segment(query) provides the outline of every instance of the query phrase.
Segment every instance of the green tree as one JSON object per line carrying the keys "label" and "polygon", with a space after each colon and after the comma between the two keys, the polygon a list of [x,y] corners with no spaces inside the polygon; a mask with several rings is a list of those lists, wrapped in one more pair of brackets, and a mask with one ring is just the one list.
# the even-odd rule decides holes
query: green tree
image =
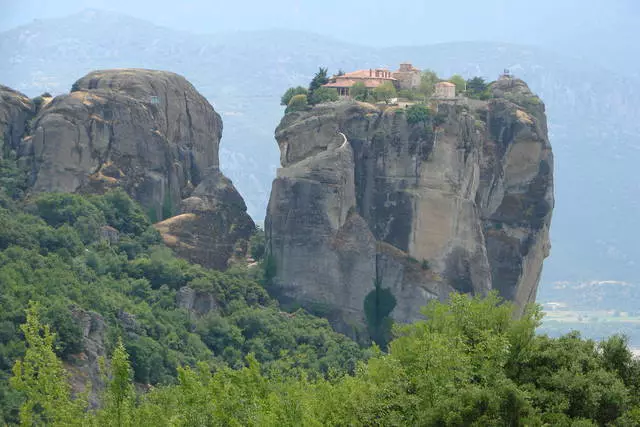
{"label": "green tree", "polygon": [[393,98],[397,96],[397,92],[392,82],[387,81],[373,89],[373,95],[377,101],[383,101],[387,103]]}
{"label": "green tree", "polygon": [[261,227],[257,227],[250,239],[250,252],[251,256],[254,260],[259,261],[263,258],[265,251],[266,247],[265,238],[265,231]]}
{"label": "green tree", "polygon": [[468,96],[472,98],[481,99],[487,99],[489,96],[488,90],[488,86],[486,82],[482,77],[477,76],[467,80],[466,91]]}
{"label": "green tree", "polygon": [[358,101],[366,102],[368,97],[368,90],[364,82],[360,81],[351,86],[349,93],[352,98]]}
{"label": "green tree", "polygon": [[132,381],[132,370],[129,361],[129,357],[120,337],[111,357],[111,377],[107,385],[103,399],[104,407],[100,413],[101,425],[128,426],[133,425],[132,420],[132,412],[135,402],[135,393]]}
{"label": "green tree", "polygon": [[414,100],[416,98],[416,94],[413,90],[407,89],[400,89],[402,90],[398,91],[398,97],[406,99],[410,101]]}
{"label": "green tree", "polygon": [[83,349],[83,336],[81,328],[73,317],[70,308],[59,301],[55,301],[43,311],[43,321],[50,327],[56,331],[54,343],[55,352],[61,357],[67,357],[72,354],[80,353]]}
{"label": "green tree", "polygon": [[374,289],[365,297],[364,304],[364,310],[367,321],[369,332],[374,342],[383,349],[385,349],[391,337],[391,331],[392,321],[389,316],[396,305],[396,299],[389,288],[383,288],[380,280],[374,281]]}
{"label": "green tree", "polygon": [[313,105],[329,102],[338,101],[339,97],[337,90],[333,88],[325,87],[320,87],[313,91],[310,98],[309,97],[309,102]]}
{"label": "green tree", "polygon": [[292,97],[298,95],[308,95],[308,89],[304,87],[300,86],[296,86],[298,87],[292,87],[288,89],[287,90],[283,95],[281,98],[281,103],[279,104],[287,107]]}
{"label": "green tree", "polygon": [[466,82],[462,76],[458,74],[455,74],[450,77],[448,81],[456,85],[456,92],[460,94],[464,93],[464,92],[466,88]]}
{"label": "green tree", "polygon": [[421,75],[421,79],[419,89],[420,92],[427,97],[429,97],[433,94],[435,89],[434,85],[440,80],[436,73],[432,70],[424,70]]}
{"label": "green tree", "polygon": [[408,123],[412,125],[419,123],[423,123],[425,126],[432,115],[431,110],[427,106],[423,104],[414,104],[406,107],[406,118]]}
{"label": "green tree", "polygon": [[288,113],[295,112],[305,110],[308,106],[308,99],[306,95],[300,94],[301,95],[296,95],[292,97],[284,113]]}
{"label": "green tree", "polygon": [[37,305],[32,304],[27,311],[26,322],[21,328],[24,334],[27,345],[27,349],[23,358],[14,364],[11,385],[25,396],[25,401],[20,409],[20,418],[21,424],[26,426],[37,425],[82,425],[83,411],[86,404],[81,396],[72,401],[70,387],[61,362],[57,358],[53,350],[53,344],[55,337],[47,325],[41,325],[38,316]]}
{"label": "green tree", "polygon": [[326,68],[320,67],[318,71],[314,76],[310,83],[308,92],[310,93],[308,95],[311,99],[313,92],[324,85],[328,83],[328,69]]}

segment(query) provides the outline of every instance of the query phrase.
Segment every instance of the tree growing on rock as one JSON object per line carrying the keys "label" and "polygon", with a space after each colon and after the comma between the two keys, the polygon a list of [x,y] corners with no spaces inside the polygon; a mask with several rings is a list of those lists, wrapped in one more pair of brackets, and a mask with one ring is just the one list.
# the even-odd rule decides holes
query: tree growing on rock
{"label": "tree growing on rock", "polygon": [[488,91],[488,85],[483,77],[476,76],[471,79],[467,80],[466,92],[469,97],[477,99],[488,99],[490,95]]}
{"label": "tree growing on rock", "polygon": [[310,95],[317,89],[324,85],[328,83],[328,69],[326,68],[320,67],[318,72],[314,76],[309,86],[309,91]]}
{"label": "tree growing on rock", "polygon": [[396,89],[392,83],[387,81],[376,87],[373,91],[374,98],[378,101],[383,101],[388,104],[391,99],[396,97],[397,95]]}
{"label": "tree growing on rock", "polygon": [[281,105],[285,106],[289,106],[288,105],[292,97],[298,95],[308,95],[308,89],[304,87],[300,86],[296,86],[298,87],[292,87],[288,89],[287,90],[283,95],[281,98]]}
{"label": "tree growing on rock", "polygon": [[408,123],[412,125],[419,123],[426,124],[432,115],[431,111],[426,105],[422,104],[415,104],[407,107],[406,110],[406,118]]}
{"label": "tree growing on rock", "polygon": [[11,386],[24,395],[25,400],[20,409],[20,418],[21,424],[26,426],[37,425],[82,425],[83,413],[87,403],[81,395],[71,400],[71,390],[65,370],[54,352],[53,347],[55,336],[50,330],[48,325],[42,325],[39,320],[37,305],[31,304],[26,311],[26,322],[21,328],[24,334],[27,345],[27,349],[23,359],[16,361],[13,367],[13,376],[10,381]]}
{"label": "tree growing on rock", "polygon": [[430,97],[434,92],[434,85],[440,80],[436,73],[432,70],[424,70],[421,76],[421,80],[419,88],[420,93],[424,94],[426,97]]}
{"label": "tree growing on rock", "polygon": [[339,98],[337,91],[335,89],[327,87],[320,87],[313,91],[312,95],[309,99],[309,103],[313,105],[329,102],[337,101]]}
{"label": "tree growing on rock", "polygon": [[466,89],[466,82],[462,76],[458,74],[455,74],[450,77],[448,81],[454,84],[455,84],[457,93],[463,93]]}
{"label": "tree growing on rock", "polygon": [[359,81],[354,84],[350,89],[350,96],[357,101],[366,102],[368,97],[368,90],[363,82]]}
{"label": "tree growing on rock", "polygon": [[307,108],[308,104],[308,100],[306,95],[300,94],[292,97],[288,104],[287,109],[286,107],[285,113],[289,113],[303,110]]}
{"label": "tree growing on rock", "polygon": [[373,341],[382,348],[386,349],[387,345],[391,339],[391,332],[393,321],[389,316],[395,307],[397,302],[391,291],[387,288],[383,288],[380,280],[376,279],[374,283],[375,288],[365,297],[364,304],[364,310],[367,322],[369,333]]}

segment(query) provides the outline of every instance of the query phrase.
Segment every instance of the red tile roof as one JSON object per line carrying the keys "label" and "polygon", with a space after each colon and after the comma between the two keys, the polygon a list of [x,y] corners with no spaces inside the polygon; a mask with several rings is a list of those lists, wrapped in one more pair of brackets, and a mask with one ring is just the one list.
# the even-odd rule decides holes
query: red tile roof
{"label": "red tile roof", "polygon": [[355,83],[360,82],[364,83],[366,88],[374,88],[382,84],[386,81],[388,81],[391,79],[378,78],[356,79],[348,79],[340,78],[335,81],[324,85],[325,87],[338,88],[348,88],[352,87]]}
{"label": "red tile roof", "polygon": [[442,86],[451,87],[455,87],[455,84],[448,82],[444,81],[446,82],[439,82],[434,85],[437,86]]}

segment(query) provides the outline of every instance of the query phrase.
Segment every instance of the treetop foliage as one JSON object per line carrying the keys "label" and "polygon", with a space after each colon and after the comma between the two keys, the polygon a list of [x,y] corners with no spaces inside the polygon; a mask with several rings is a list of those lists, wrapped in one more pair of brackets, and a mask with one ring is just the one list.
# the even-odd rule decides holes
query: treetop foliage
{"label": "treetop foliage", "polygon": [[[133,403],[127,381],[125,353],[120,346],[111,366],[120,366],[120,374],[114,374],[108,393],[124,396],[121,401],[132,402],[115,410],[114,400],[109,400],[104,407],[84,415],[91,422],[107,419],[106,414],[128,420],[127,425],[223,425],[290,426],[361,425],[398,426],[413,425],[436,426],[501,425],[524,426],[587,426],[636,426],[640,421],[640,361],[631,358],[623,337],[613,337],[599,344],[581,338],[575,333],[556,339],[534,334],[541,317],[538,307],[529,307],[521,318],[514,318],[515,306],[504,302],[494,293],[484,298],[452,294],[449,303],[433,301],[423,310],[426,320],[395,328],[396,338],[390,343],[388,354],[379,352],[367,361],[362,361],[354,373],[336,373],[326,377],[310,377],[299,371],[300,375],[267,374],[254,355],[248,354],[245,364],[237,369],[226,367],[213,371],[206,364],[178,369],[178,380],[176,384],[156,388]],[[30,405],[41,404],[37,399],[47,398],[36,394]],[[38,347],[45,353],[52,354],[49,346]]]}

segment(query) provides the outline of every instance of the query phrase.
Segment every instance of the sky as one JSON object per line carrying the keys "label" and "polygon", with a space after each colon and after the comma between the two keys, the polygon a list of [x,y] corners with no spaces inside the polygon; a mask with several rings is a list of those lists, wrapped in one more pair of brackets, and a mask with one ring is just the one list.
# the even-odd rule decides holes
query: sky
{"label": "sky", "polygon": [[[576,46],[579,50],[588,51],[586,44],[598,44],[598,48],[620,44],[632,46],[636,43],[623,34],[640,26],[640,0],[531,0],[527,1],[507,0],[459,0],[454,2],[423,0],[380,1],[374,0],[325,0],[321,1],[297,0],[256,0],[252,1],[188,0],[61,0],[0,0],[0,32],[35,20],[66,16],[88,8],[94,8],[120,12],[172,28],[202,33],[280,28],[310,31],[357,43],[377,46],[416,45],[454,41],[496,41],[566,47]],[[580,46],[580,40],[586,40],[585,46]]]}

